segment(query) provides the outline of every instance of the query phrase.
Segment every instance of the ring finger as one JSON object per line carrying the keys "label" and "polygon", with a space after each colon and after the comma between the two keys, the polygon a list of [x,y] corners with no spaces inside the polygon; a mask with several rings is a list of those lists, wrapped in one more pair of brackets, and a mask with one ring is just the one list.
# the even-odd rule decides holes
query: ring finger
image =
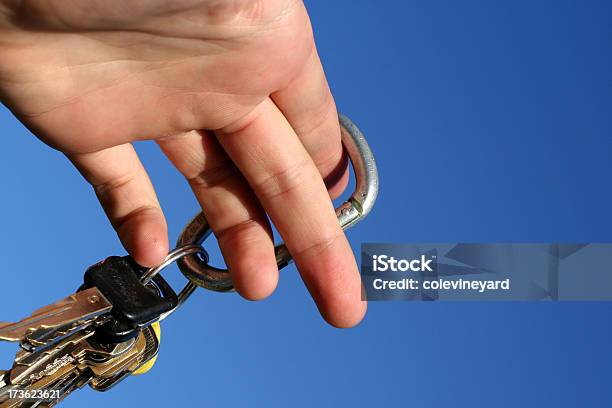
{"label": "ring finger", "polygon": [[247,182],[219,145],[214,135],[206,132],[193,131],[157,141],[166,155],[187,179],[205,214],[217,239],[237,291],[247,299],[256,300],[267,297],[275,290],[278,279],[278,269],[276,265],[271,229],[265,213]]}

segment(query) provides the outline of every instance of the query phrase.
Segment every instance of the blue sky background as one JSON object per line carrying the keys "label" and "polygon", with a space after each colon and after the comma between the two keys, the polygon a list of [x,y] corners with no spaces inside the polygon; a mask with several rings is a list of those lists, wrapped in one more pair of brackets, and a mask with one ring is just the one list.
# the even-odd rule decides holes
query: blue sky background
{"label": "blue sky background", "polygon": [[[350,115],[367,135],[378,160],[381,182],[379,201],[370,219],[351,230],[349,236],[357,256],[361,241],[405,242],[612,241],[611,153],[612,149],[612,3],[605,1],[357,1],[308,1],[323,61],[340,109]],[[445,303],[379,302],[371,305],[366,320],[354,330],[337,330],[324,325],[293,266],[283,271],[278,291],[268,300],[251,304],[234,294],[196,293],[182,310],[164,322],[161,354],[155,369],[144,377],[132,378],[104,395],[86,389],[68,398],[64,407],[150,406],[253,407],[417,406],[421,407],[612,406],[612,330],[611,303]],[[89,188],[61,155],[36,140],[5,109],[0,109],[2,199],[0,203],[1,245],[4,251],[0,289],[3,321],[15,319],[78,288],[84,268],[108,255],[125,253]],[[184,182],[151,142],[137,145],[167,214],[172,240],[198,208]],[[0,367],[9,368],[15,345],[0,344]],[[176,286],[184,282],[179,273],[172,269],[165,274]],[[212,249],[213,261],[220,263],[219,252]]]}

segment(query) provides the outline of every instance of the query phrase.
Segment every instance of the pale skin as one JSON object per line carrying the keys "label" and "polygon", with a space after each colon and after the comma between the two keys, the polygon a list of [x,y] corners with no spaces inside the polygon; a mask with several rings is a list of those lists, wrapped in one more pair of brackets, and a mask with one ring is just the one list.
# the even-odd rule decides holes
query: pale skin
{"label": "pale skin", "polygon": [[166,223],[151,182],[131,143],[143,139],[155,140],[171,162],[185,176],[214,231],[238,292],[248,300],[264,299],[275,290],[278,280],[268,215],[286,243],[306,285],[326,321],[339,328],[356,325],[365,315],[366,302],[361,301],[361,283],[352,250],[336,219],[330,198],[336,198],[346,187],[348,176],[342,149],[336,107],[317,54],[309,18],[301,0],[0,0],[0,100],[41,140],[64,153],[92,186],[125,248],[144,267],[159,264],[170,250]]}

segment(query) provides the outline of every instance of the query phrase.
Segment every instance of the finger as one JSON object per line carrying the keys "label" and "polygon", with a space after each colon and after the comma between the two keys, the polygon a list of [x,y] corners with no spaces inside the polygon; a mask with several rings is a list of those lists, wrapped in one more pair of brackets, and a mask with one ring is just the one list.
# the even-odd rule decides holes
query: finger
{"label": "finger", "polygon": [[139,264],[145,266],[156,266],[163,261],[168,252],[167,226],[161,209],[152,185],[148,176],[131,144],[124,144],[93,153],[70,155],[69,158],[83,175],[92,185],[103,208],[126,249]]}
{"label": "finger", "polygon": [[288,122],[271,100],[267,99],[249,115],[231,126],[217,133],[220,143],[245,176],[285,241],[307,286],[325,319],[333,325],[343,327],[355,325],[362,319],[366,308],[365,302],[361,302],[361,285],[352,251],[340,227],[323,181],[316,167]]}
{"label": "finger", "polygon": [[322,175],[331,197],[336,198],[343,192],[348,183],[348,160],[342,146],[338,116],[335,102],[329,87],[319,58],[315,48],[299,75],[285,88],[271,95],[273,100],[287,119],[297,134]]}
{"label": "finger", "polygon": [[167,156],[188,180],[217,238],[237,291],[247,299],[256,300],[267,297],[275,290],[278,279],[278,270],[275,259],[271,229],[266,215],[246,181],[219,145],[214,135],[194,131],[174,137],[161,140],[158,143]]}

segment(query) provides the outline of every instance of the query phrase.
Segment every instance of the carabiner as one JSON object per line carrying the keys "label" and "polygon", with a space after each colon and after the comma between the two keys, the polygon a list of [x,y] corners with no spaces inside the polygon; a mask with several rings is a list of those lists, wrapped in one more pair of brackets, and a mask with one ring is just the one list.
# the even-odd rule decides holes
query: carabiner
{"label": "carabiner", "polygon": [[[356,125],[346,116],[340,115],[342,142],[354,169],[356,187],[352,195],[346,202],[336,209],[336,214],[342,228],[346,229],[354,225],[365,217],[371,210],[375,202],[378,192],[378,175],[374,157],[365,138]],[[227,269],[216,268],[210,265],[196,254],[183,257],[177,261],[178,266],[182,273],[193,283],[199,286],[210,290],[222,292],[233,290],[233,284]],[[196,244],[200,246],[212,231],[204,214],[201,212],[190,221],[181,234],[177,242],[177,247]],[[284,244],[280,243],[275,248],[276,258],[279,270],[291,262],[291,255]]]}

